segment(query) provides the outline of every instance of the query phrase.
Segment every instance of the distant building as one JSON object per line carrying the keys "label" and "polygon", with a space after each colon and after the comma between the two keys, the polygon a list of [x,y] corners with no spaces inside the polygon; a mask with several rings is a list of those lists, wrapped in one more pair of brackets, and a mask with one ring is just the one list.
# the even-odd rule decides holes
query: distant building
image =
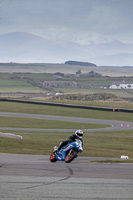
{"label": "distant building", "polygon": [[82,74],[79,75],[82,77],[101,77],[102,75],[102,74],[92,71],[90,71],[90,72]]}
{"label": "distant building", "polygon": [[60,92],[56,92],[55,96],[56,95],[57,96],[58,95],[62,95],[64,93]]}
{"label": "distant building", "polygon": [[53,76],[56,77],[64,77],[64,74],[60,72],[56,72],[56,74],[55,72]]}
{"label": "distant building", "polygon": [[82,74],[81,73],[81,70],[79,70],[75,73],[78,75]]}
{"label": "distant building", "polygon": [[86,74],[90,77],[101,77],[102,75],[102,74],[92,71],[90,71],[90,72]]}
{"label": "distant building", "polygon": [[52,87],[57,87],[55,88],[64,87],[62,88],[69,87],[77,87],[77,83],[74,81],[44,81],[43,83],[43,87],[51,88]]}
{"label": "distant building", "polygon": [[113,89],[133,89],[133,83],[125,83],[124,81],[121,83],[114,83],[108,88]]}

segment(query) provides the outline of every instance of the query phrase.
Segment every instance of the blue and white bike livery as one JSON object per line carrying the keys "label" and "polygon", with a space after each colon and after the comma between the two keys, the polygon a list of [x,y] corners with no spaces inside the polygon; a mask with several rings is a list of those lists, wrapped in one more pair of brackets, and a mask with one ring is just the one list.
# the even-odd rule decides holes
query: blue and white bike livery
{"label": "blue and white bike livery", "polygon": [[65,161],[67,163],[71,162],[73,159],[77,157],[78,153],[83,151],[82,144],[82,142],[78,139],[77,139],[73,142],[71,142],[67,144],[67,145],[60,149],[59,153],[57,155],[56,151],[53,152],[50,157],[50,161],[52,162],[61,161]]}

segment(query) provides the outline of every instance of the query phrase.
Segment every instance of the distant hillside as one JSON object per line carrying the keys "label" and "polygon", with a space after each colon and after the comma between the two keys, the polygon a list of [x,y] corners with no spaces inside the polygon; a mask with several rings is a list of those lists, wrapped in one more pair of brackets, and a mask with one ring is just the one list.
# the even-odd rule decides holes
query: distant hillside
{"label": "distant hillside", "polygon": [[66,44],[48,40],[44,38],[31,34],[23,32],[11,32],[13,33],[1,34],[0,37],[0,62],[6,62],[27,63],[62,63],[71,58],[72,57],[76,61],[81,53],[81,51],[78,45],[71,43]]}
{"label": "distant hillside", "polygon": [[72,65],[84,66],[93,67],[97,67],[95,64],[86,62],[72,61],[66,61],[65,64]]}
{"label": "distant hillside", "polygon": [[[66,41],[52,41],[47,39],[30,33],[22,32],[9,32],[11,33],[0,34],[0,63],[11,63],[9,62],[16,63],[62,63],[66,62],[71,68],[71,65],[80,66],[86,66],[90,67],[99,66],[133,66],[133,44],[124,43],[117,41],[112,41],[105,43],[100,44],[96,44],[92,43],[83,45],[76,43]],[[84,62],[78,62],[78,60],[82,61]]]}

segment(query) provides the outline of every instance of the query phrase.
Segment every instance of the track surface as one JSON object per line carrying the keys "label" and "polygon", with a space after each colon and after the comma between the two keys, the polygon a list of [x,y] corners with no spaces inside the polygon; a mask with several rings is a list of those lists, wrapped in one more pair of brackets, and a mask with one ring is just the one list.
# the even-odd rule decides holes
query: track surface
{"label": "track surface", "polygon": [[[51,200],[55,199],[72,200],[78,199],[101,200],[126,200],[124,199],[133,200],[133,164],[104,163],[91,163],[90,161],[99,159],[101,158],[93,158],[79,157],[72,162],[73,163],[66,164],[62,162],[51,163],[49,160],[49,156],[23,155],[0,154],[0,200],[30,200],[28,199],[37,200]],[[129,122],[122,122],[124,127],[121,129],[121,122],[117,121],[109,120],[101,120],[81,118],[56,116],[40,115],[35,115],[15,113],[7,113],[1,112],[0,115],[3,116],[9,116],[30,118],[49,119],[53,120],[76,121],[101,124],[109,124],[113,126],[111,127],[102,129],[98,129],[86,130],[89,131],[104,131],[125,130],[133,130],[133,123]],[[48,129],[18,129],[8,128],[0,128],[2,130],[20,130],[47,131]],[[64,129],[62,130],[54,130],[55,131],[67,131]],[[127,129],[127,123],[130,127]],[[48,130],[53,131],[53,128]],[[14,137],[11,134],[10,137]],[[70,129],[69,131],[74,131]]]}
{"label": "track surface", "polygon": [[57,199],[61,199],[66,200],[73,199],[106,200],[118,200],[133,199],[133,164],[112,164],[90,163],[91,160],[98,159],[96,158],[91,158],[79,157],[72,162],[73,163],[66,164],[62,162],[51,163],[49,160],[49,156],[22,155],[18,155],[0,154],[0,199],[9,200],[26,200],[30,199],[34,200],[38,199],[39,200],[45,199],[50,200]]}
{"label": "track surface", "polygon": [[[86,118],[68,117],[61,116],[45,115],[30,114],[16,113],[0,112],[0,116],[5,116],[18,117],[27,118],[44,119],[56,120],[65,121],[82,122],[100,124],[104,124],[111,125],[111,127],[98,129],[84,129],[84,131],[89,131],[93,132],[98,131],[112,131],[129,130],[133,130],[133,122],[122,121],[108,120],[96,119]],[[58,131],[65,132],[72,132],[76,130],[72,129],[42,129],[24,128],[14,128],[0,127],[0,130],[12,130],[17,131],[15,130],[24,131],[50,131],[54,132]],[[10,134],[6,135],[6,133],[4,136],[9,137],[14,137],[16,136]],[[3,136],[3,134],[5,133],[0,133],[0,136]],[[123,124],[123,127],[121,127],[121,124]],[[127,126],[127,125],[129,125],[128,129]]]}

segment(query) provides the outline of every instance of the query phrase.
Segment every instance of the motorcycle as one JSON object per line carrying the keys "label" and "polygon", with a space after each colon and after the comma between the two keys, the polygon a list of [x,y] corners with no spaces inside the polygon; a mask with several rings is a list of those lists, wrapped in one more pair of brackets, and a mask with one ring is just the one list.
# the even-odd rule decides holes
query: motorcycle
{"label": "motorcycle", "polygon": [[66,146],[62,147],[58,153],[57,155],[57,151],[55,151],[51,154],[50,159],[51,162],[62,161],[66,161],[64,162],[69,163],[77,157],[79,152],[81,153],[83,150],[82,146],[82,142],[78,139],[77,139],[73,142],[69,142]]}

